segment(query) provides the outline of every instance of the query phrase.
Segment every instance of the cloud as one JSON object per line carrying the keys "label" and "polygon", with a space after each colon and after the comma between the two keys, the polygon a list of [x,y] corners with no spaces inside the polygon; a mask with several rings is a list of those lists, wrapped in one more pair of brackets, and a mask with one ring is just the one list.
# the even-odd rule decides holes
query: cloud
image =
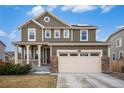
{"label": "cloud", "polygon": [[119,29],[124,28],[124,26],[122,25],[120,26],[116,26],[116,29]]}
{"label": "cloud", "polygon": [[0,31],[0,36],[7,36],[7,33],[5,31],[1,30]]}
{"label": "cloud", "polygon": [[8,36],[11,40],[15,40],[17,38],[16,33],[16,31],[14,29],[11,33],[10,32]]}
{"label": "cloud", "polygon": [[91,5],[64,5],[66,6],[62,6],[61,9],[63,11],[72,10],[70,11],[80,13],[90,11],[96,9],[98,7]]}
{"label": "cloud", "polygon": [[52,11],[58,6],[56,5],[49,5],[45,7],[44,5],[44,7],[39,5],[35,6],[31,9],[31,10],[27,12],[28,15],[32,15],[35,16],[46,10]]}
{"label": "cloud", "polygon": [[102,9],[102,13],[105,13],[110,11],[116,6],[107,5],[103,5],[99,7]]}
{"label": "cloud", "polygon": [[36,6],[34,6],[31,10],[27,12],[28,15],[32,15],[35,16],[44,11],[44,8],[42,6],[38,5]]}
{"label": "cloud", "polygon": [[48,5],[46,8],[46,10],[52,11],[59,6],[55,5]]}

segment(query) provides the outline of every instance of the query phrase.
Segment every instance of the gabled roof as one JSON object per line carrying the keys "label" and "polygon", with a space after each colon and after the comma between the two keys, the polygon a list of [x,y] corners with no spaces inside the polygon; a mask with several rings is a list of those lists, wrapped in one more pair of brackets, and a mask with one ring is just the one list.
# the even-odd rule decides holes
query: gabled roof
{"label": "gabled roof", "polygon": [[124,31],[124,28],[122,28],[112,34],[110,35],[106,41],[107,43],[111,37],[123,31]]}
{"label": "gabled roof", "polygon": [[59,21],[60,22],[65,25],[70,27],[72,26],[66,23],[61,19],[54,15],[50,12],[46,10],[47,11],[43,11],[45,12],[39,14],[39,15],[34,18],[34,20],[36,20],[40,17],[46,14],[48,14]]}
{"label": "gabled roof", "polygon": [[0,43],[6,47],[6,46],[0,39]]}
{"label": "gabled roof", "polygon": [[36,21],[32,19],[29,20],[19,26],[19,29],[23,27],[29,23],[32,22],[43,28],[44,28],[44,26]]}

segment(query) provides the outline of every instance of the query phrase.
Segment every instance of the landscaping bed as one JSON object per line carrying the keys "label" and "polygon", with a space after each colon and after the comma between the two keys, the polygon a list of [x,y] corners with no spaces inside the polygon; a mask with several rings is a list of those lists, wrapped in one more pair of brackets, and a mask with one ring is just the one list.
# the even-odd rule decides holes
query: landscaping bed
{"label": "landscaping bed", "polygon": [[46,75],[24,75],[12,76],[6,75],[8,76],[0,76],[0,88],[55,88],[56,87],[57,77],[58,76]]}

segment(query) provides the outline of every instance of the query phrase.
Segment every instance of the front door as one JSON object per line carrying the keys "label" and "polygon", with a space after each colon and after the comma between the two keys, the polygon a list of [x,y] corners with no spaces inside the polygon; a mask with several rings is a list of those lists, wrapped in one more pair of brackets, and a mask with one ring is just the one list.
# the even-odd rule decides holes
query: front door
{"label": "front door", "polygon": [[48,47],[44,47],[43,50],[43,63],[46,64],[50,64],[50,48]]}

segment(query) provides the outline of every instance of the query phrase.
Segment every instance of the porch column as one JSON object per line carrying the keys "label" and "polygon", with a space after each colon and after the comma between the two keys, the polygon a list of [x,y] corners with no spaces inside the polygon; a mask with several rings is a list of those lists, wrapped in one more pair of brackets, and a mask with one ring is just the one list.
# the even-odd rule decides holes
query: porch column
{"label": "porch column", "polygon": [[50,44],[50,57],[52,57],[52,46]]}
{"label": "porch column", "polygon": [[38,47],[38,66],[41,66],[41,45],[37,45]]}
{"label": "porch column", "polygon": [[18,64],[18,45],[16,45],[15,48],[15,64]]}
{"label": "porch column", "polygon": [[29,61],[29,51],[30,45],[26,45],[27,57],[27,64],[31,63]]}

